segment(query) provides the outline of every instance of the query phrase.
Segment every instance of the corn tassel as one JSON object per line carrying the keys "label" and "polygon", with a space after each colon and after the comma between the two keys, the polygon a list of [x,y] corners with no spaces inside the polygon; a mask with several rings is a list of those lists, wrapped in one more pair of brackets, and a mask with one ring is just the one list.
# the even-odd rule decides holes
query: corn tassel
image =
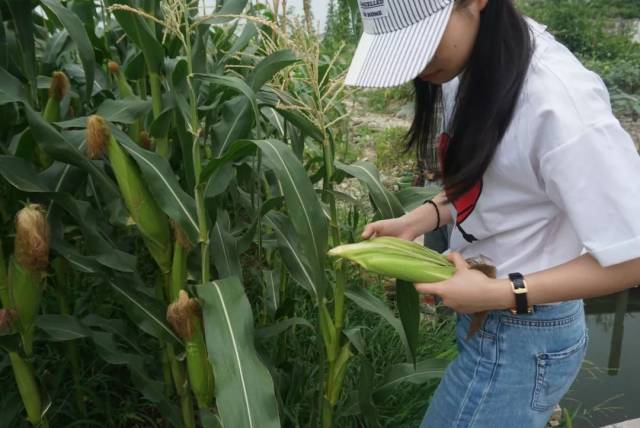
{"label": "corn tassel", "polygon": [[168,273],[171,268],[171,242],[169,224],[168,220],[151,195],[142,179],[141,174],[136,164],[117,142],[110,132],[103,118],[94,115],[89,118],[87,128],[87,147],[92,158],[106,150],[108,157],[126,206],[133,220],[137,225],[148,249],[152,256],[159,266],[163,273]]}
{"label": "corn tassel", "polygon": [[[392,237],[378,237],[358,243],[339,246],[329,250],[330,256],[346,258],[357,263],[367,270],[381,275],[415,283],[430,283],[444,281],[451,278],[456,270],[453,264],[443,255],[416,243]],[[480,258],[467,259],[471,269],[479,270],[489,277],[496,278],[496,268]],[[467,338],[472,337],[481,327],[487,312],[480,312],[473,315]]]}
{"label": "corn tassel", "polygon": [[177,334],[185,340],[186,348],[187,368],[191,387],[200,408],[207,408],[211,406],[214,396],[214,381],[213,372],[208,360],[208,356],[204,339],[201,310],[197,299],[189,298],[186,291],[180,290],[178,299],[168,307],[167,318]]}

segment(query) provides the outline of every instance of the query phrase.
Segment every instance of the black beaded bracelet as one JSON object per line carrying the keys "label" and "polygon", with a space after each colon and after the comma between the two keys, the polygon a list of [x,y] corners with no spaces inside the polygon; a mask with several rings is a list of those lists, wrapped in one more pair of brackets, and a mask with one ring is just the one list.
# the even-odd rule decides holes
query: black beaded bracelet
{"label": "black beaded bracelet", "polygon": [[434,231],[438,230],[440,227],[440,215],[438,207],[436,203],[432,200],[428,200],[424,203],[426,204],[430,204],[434,206],[437,216],[437,224],[435,228],[432,230]]}

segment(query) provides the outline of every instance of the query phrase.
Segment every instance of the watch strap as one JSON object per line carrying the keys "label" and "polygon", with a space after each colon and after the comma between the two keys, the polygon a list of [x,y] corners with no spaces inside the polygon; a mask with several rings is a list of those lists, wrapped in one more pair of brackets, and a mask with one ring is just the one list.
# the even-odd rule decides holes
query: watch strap
{"label": "watch strap", "polygon": [[509,274],[509,278],[512,284],[513,290],[515,297],[515,314],[527,314],[532,312],[528,304],[526,283],[525,283],[523,275],[520,273],[517,272]]}

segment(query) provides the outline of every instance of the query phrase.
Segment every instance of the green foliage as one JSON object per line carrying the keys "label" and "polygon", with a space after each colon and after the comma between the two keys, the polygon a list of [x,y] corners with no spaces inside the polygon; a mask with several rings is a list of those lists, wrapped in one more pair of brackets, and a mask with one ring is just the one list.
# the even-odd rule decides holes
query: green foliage
{"label": "green foliage", "polygon": [[549,26],[549,30],[590,68],[599,73],[610,88],[616,87],[627,92],[634,92],[640,90],[640,48],[631,39],[631,28],[624,26],[620,18],[640,18],[640,3],[635,0],[616,1],[612,2],[599,0],[590,1],[580,0],[576,1],[572,0],[551,1],[541,0],[523,0],[518,3],[524,13]]}
{"label": "green foliage", "polygon": [[[0,427],[26,426],[26,407],[32,424],[42,426],[172,427],[229,426],[351,426],[401,421],[418,421],[446,362],[433,353],[451,349],[452,333],[448,316],[417,330],[419,308],[416,293],[403,295],[392,312],[382,292],[367,293],[360,272],[346,263],[327,259],[327,248],[354,241],[369,215],[360,202],[334,190],[358,166],[336,163],[333,130],[344,123],[345,111],[341,81],[344,69],[327,52],[320,53],[319,40],[292,21],[285,31],[264,4],[250,6],[246,0],[226,0],[218,13],[247,13],[241,21],[227,16],[197,17],[182,0],[108,0],[106,9],[85,1],[46,0],[27,2],[12,0],[2,9],[3,29],[0,35],[0,114],[0,287],[15,285],[18,275],[5,276],[13,247],[15,215],[26,200],[43,204],[51,231],[43,299],[25,295],[31,310],[10,307],[3,291],[4,309],[16,309],[34,320],[27,341],[10,311],[4,311],[0,343]],[[361,178],[379,207],[376,216],[398,216],[406,209],[402,201],[420,199],[422,195],[400,199],[383,188],[374,165],[368,163]],[[48,93],[53,71],[64,73],[69,83],[56,102],[55,115],[43,112],[53,94]],[[398,372],[421,394],[393,401]],[[335,21],[356,36],[355,1],[339,2],[337,11],[349,10],[351,19]],[[164,221],[161,259],[145,223],[154,220]],[[87,129],[88,116],[103,115],[107,126]],[[156,210],[149,217],[136,212],[148,205]],[[380,420],[368,411],[381,404]],[[383,210],[381,199],[395,202]],[[365,342],[362,333],[375,326]],[[167,310],[182,295],[182,304]],[[410,340],[411,358],[404,353]],[[406,313],[412,316],[408,333]]]}
{"label": "green foliage", "polygon": [[381,169],[388,170],[394,166],[403,165],[415,161],[415,156],[413,152],[404,153],[404,138],[407,131],[405,128],[397,127],[391,127],[376,133],[373,138],[376,155],[376,165]]}
{"label": "green foliage", "polygon": [[360,37],[362,30],[361,18],[355,0],[329,0],[328,10],[326,19],[326,23],[322,46],[323,53],[330,55],[335,54],[343,45],[347,47],[343,58],[350,57]]}

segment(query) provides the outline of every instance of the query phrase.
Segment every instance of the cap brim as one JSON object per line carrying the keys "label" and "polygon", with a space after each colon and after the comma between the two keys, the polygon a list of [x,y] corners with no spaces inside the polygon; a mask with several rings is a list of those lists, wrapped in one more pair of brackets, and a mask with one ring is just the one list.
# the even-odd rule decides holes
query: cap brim
{"label": "cap brim", "polygon": [[454,3],[452,2],[443,9],[417,23],[397,31],[380,34],[363,33],[356,50],[345,80],[345,85],[354,86],[380,88],[402,85],[418,76],[426,67],[433,57],[440,43],[449,19]]}

